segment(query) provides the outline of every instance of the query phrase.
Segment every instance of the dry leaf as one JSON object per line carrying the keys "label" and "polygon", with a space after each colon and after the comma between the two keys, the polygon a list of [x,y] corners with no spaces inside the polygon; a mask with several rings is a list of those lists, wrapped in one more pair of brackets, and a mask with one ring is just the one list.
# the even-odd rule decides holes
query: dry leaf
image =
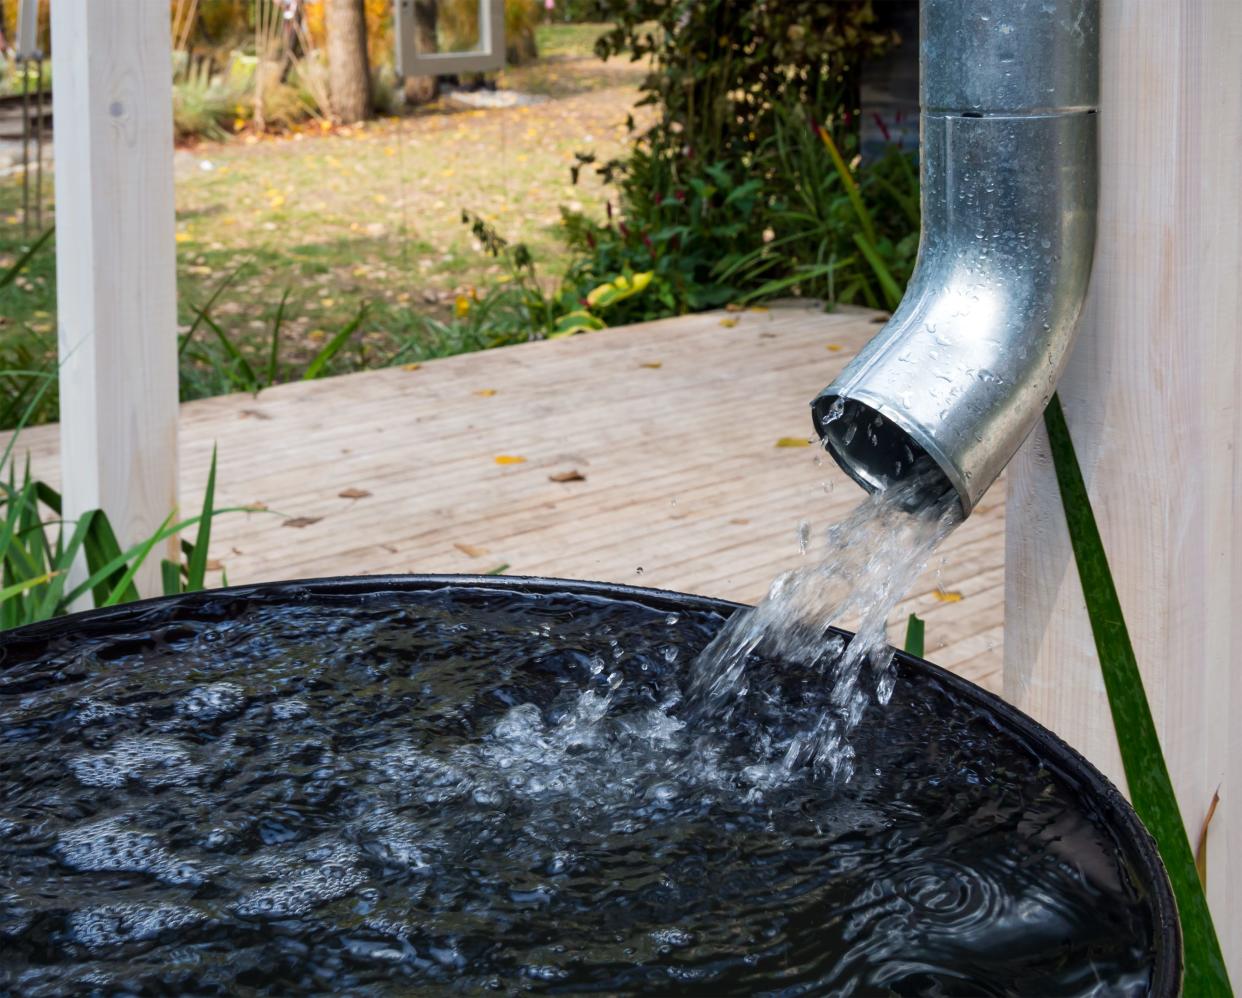
{"label": "dry leaf", "polygon": [[585,476],[575,469],[569,471],[552,474],[548,476],[549,480],[553,482],[564,483],[570,482],[585,481]]}
{"label": "dry leaf", "polygon": [[484,389],[478,390],[473,393],[474,394],[481,397],[491,397],[497,394],[497,390],[493,388],[488,388]]}
{"label": "dry leaf", "polygon": [[748,307],[748,311],[762,313],[770,311],[770,310],[767,306],[759,305],[753,305]]}
{"label": "dry leaf", "polygon": [[523,456],[511,455],[499,455],[494,458],[495,463],[499,465],[512,465],[525,463],[527,459]]}
{"label": "dry leaf", "polygon": [[252,512],[265,511],[269,509],[268,505],[266,503],[259,501],[255,501],[243,507],[245,511]]}
{"label": "dry leaf", "polygon": [[1210,823],[1213,819],[1220,798],[1219,785],[1214,793],[1203,821],[1198,839],[1195,855],[1195,864],[1201,885],[1206,889],[1207,885],[1207,842]]}
{"label": "dry leaf", "polygon": [[643,362],[639,364],[640,368],[653,369],[658,369],[662,367],[662,361],[651,361],[649,362]]}
{"label": "dry leaf", "polygon": [[296,517],[284,520],[283,524],[284,527],[303,528],[312,525],[320,521],[323,517]]}
{"label": "dry leaf", "polygon": [[394,554],[398,553],[398,549],[394,546],[387,544],[380,544],[381,548],[390,553]]}
{"label": "dry leaf", "polygon": [[956,603],[962,601],[964,597],[960,591],[946,591],[938,587],[934,591],[934,595],[939,602],[946,603]]}
{"label": "dry leaf", "polygon": [[358,499],[370,497],[372,493],[366,490],[350,487],[338,493],[339,497],[349,499]]}
{"label": "dry leaf", "polygon": [[759,338],[764,339],[773,339],[777,338],[777,334],[770,332],[762,332],[759,334]]}
{"label": "dry leaf", "polygon": [[810,439],[803,437],[782,437],[777,441],[775,446],[779,448],[786,448],[805,447],[810,446]]}
{"label": "dry leaf", "polygon": [[729,312],[739,312],[743,310],[743,306],[739,304],[730,303],[725,305],[725,310]]}
{"label": "dry leaf", "polygon": [[260,410],[254,409],[242,409],[239,414],[239,418],[247,418],[251,417],[263,420],[270,420],[272,417],[268,414]]}
{"label": "dry leaf", "polygon": [[474,558],[481,557],[487,553],[487,549],[463,543],[454,543],[453,546],[469,557]]}
{"label": "dry leaf", "polygon": [[829,343],[831,344],[827,344],[826,349],[832,352],[838,352],[843,349],[841,345],[833,343]]}
{"label": "dry leaf", "polygon": [[729,520],[729,523],[735,525],[748,525],[751,521],[747,518],[743,518],[739,517],[737,518],[733,518]]}
{"label": "dry leaf", "polygon": [[719,324],[723,327],[730,328],[737,326],[739,320],[735,318],[727,318],[720,320]]}
{"label": "dry leaf", "polygon": [[419,370],[423,366],[419,363],[409,363],[401,365],[401,369],[405,371],[415,371]]}
{"label": "dry leaf", "polygon": [[206,563],[205,568],[209,571],[222,571],[224,567],[223,563],[216,559],[211,559],[209,558]]}

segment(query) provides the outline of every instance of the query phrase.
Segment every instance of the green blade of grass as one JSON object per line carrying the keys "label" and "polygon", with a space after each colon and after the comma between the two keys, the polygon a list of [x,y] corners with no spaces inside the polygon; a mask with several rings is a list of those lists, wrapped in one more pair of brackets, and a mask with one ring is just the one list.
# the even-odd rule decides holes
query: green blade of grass
{"label": "green blade of grass", "polygon": [[864,203],[858,185],[838,149],[828,130],[821,126],[817,129],[821,139],[830,157],[866,237],[869,243],[875,244],[877,238],[874,221]]}
{"label": "green blade of grass", "polygon": [[1132,804],[1156,842],[1176,898],[1184,944],[1184,991],[1186,995],[1232,996],[1227,970],[1155,727],[1120,602],[1060,401],[1054,394],[1044,416],[1054,466],[1085,603],[1110,706]]}
{"label": "green blade of grass", "polygon": [[198,314],[217,337],[224,349],[235,365],[238,375],[234,375],[231,371],[226,374],[242,391],[257,392],[261,387],[251,365],[239,348],[224,331],[206,312],[200,310]]}
{"label": "green blade of grass", "polygon": [[925,623],[916,615],[912,613],[908,617],[904,648],[905,652],[916,657],[922,658],[924,653]]}
{"label": "green blade of grass", "polygon": [[201,309],[190,303],[191,309],[197,314],[190,328],[181,338],[178,349],[179,355],[183,354],[192,339],[217,299],[245,265],[244,263],[229,273],[219,282],[207,301]]}
{"label": "green blade of grass", "polygon": [[54,227],[48,229],[40,235],[22,255],[11,265],[0,273],[0,290],[12,283],[30,261],[49,240],[55,231]]}
{"label": "green blade of grass", "polygon": [[197,534],[189,560],[185,587],[185,591],[197,591],[204,588],[208,551],[210,541],[212,518],[209,512],[213,509],[217,464],[217,452],[214,446]]}
{"label": "green blade of grass", "polygon": [[328,364],[360,326],[366,313],[368,307],[364,304],[359,310],[356,316],[329,341],[310,362],[303,375],[303,380],[313,380],[319,377]]}
{"label": "green blade of grass", "polygon": [[887,305],[890,311],[894,310],[900,302],[902,297],[902,290],[880,257],[873,244],[861,233],[854,233],[853,240],[872,269],[883,291]]}
{"label": "green blade of grass", "polygon": [[286,306],[290,293],[290,289],[286,288],[283,293],[273,323],[266,376],[266,386],[271,386],[275,384],[277,379],[278,369],[280,335]]}
{"label": "green blade of grass", "polygon": [[169,559],[161,559],[161,578],[163,595],[176,595],[182,593],[181,576],[181,569],[179,564]]}

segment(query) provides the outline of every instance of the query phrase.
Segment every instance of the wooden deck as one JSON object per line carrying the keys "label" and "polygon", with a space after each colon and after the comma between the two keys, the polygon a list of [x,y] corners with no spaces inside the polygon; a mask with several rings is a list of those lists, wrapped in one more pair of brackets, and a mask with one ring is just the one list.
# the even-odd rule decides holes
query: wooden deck
{"label": "wooden deck", "polygon": [[[818,530],[844,515],[862,495],[817,447],[780,447],[778,440],[810,436],[809,401],[878,328],[873,313],[825,313],[814,307],[796,305],[736,313],[710,313],[428,362],[416,369],[381,370],[189,403],[181,407],[182,506],[198,509],[213,444],[219,447],[219,505],[264,504],[273,512],[224,515],[216,524],[211,553],[234,583],[333,575],[420,572],[483,573],[505,564],[507,573],[625,582],[754,602],[777,573],[798,563],[797,526],[805,518]],[[910,610],[926,619],[928,657],[994,690],[999,687],[1003,602],[1003,487],[997,487],[942,549],[893,620],[894,638]],[[22,435],[39,472],[56,481],[57,430],[46,426]],[[583,480],[552,480],[574,470]]]}

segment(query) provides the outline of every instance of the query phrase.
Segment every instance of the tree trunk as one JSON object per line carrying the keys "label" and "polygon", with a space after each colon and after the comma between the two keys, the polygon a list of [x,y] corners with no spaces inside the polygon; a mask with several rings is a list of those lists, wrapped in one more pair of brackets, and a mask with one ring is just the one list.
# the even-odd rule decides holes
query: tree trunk
{"label": "tree trunk", "polygon": [[372,112],[370,78],[366,39],[364,0],[325,0],[325,22],[329,68],[329,82],[334,115],[341,123],[350,124],[369,118]]}
{"label": "tree trunk", "polygon": [[[419,55],[438,52],[437,24],[438,18],[438,0],[414,0],[414,14],[416,38],[415,43]],[[429,102],[438,96],[438,78],[434,76],[413,76],[404,78],[403,91],[406,104],[412,106]]]}

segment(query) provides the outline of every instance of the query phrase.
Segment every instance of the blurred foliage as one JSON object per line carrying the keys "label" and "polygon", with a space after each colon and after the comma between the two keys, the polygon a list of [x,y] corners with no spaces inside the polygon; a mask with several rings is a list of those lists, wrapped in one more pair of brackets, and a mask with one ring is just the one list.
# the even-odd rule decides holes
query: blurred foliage
{"label": "blurred foliage", "polygon": [[654,123],[641,132],[630,121],[635,143],[627,156],[599,164],[591,153],[579,154],[573,178],[590,165],[616,188],[618,203],[603,225],[574,212],[563,212],[566,237],[581,254],[566,279],[581,289],[623,270],[654,273],[653,292],[627,304],[622,321],[633,321],[781,294],[811,295],[832,301],[893,308],[914,265],[919,222],[917,170],[908,152],[895,148],[877,162],[863,165],[858,157],[859,83],[862,62],[883,54],[901,40],[879,26],[871,0],[793,0],[739,4],[718,0],[593,0],[591,17],[607,16],[614,24],[595,44],[601,58],[623,57],[650,65],[639,104],[655,107]]}

